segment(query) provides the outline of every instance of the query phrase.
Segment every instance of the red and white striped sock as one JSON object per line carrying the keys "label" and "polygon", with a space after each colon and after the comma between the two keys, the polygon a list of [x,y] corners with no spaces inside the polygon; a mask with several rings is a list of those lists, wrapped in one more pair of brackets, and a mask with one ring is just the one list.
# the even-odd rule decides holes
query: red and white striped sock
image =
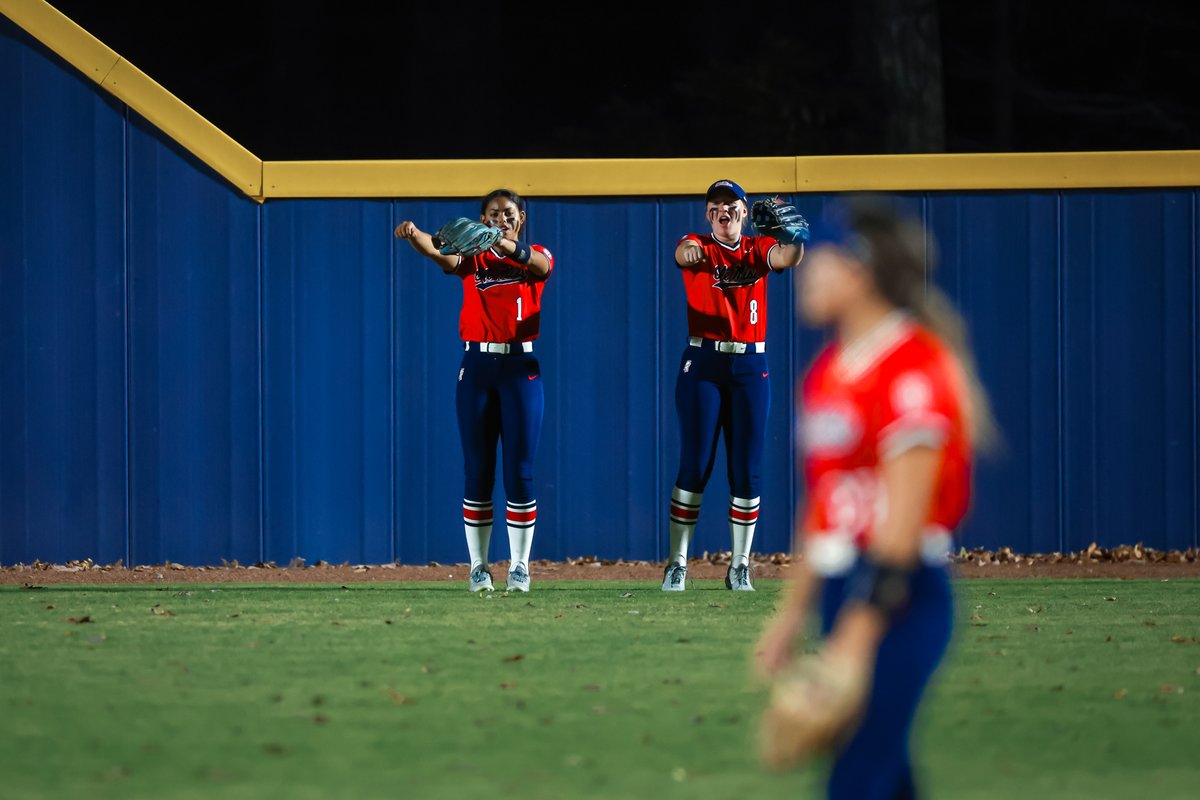
{"label": "red and white striped sock", "polygon": [[465,532],[472,569],[481,564],[487,565],[488,549],[493,526],[493,505],[491,501],[475,501],[464,499],[463,504],[463,515]]}
{"label": "red and white striped sock", "polygon": [[748,564],[753,539],[759,512],[760,498],[756,497],[751,499],[739,498],[731,496],[729,517],[732,545],[732,566]]}
{"label": "red and white striped sock", "polygon": [[669,522],[670,542],[669,562],[674,563],[686,564],[690,540],[699,516],[702,493],[689,492],[674,486],[671,497]]}
{"label": "red and white striped sock", "polygon": [[507,502],[507,527],[511,553],[510,572],[518,563],[528,567],[537,514],[536,501],[532,500],[522,503]]}

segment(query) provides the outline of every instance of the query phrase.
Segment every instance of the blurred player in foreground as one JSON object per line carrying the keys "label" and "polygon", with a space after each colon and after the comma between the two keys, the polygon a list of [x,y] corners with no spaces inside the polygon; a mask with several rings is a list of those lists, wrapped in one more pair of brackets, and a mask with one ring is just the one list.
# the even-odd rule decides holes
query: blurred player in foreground
{"label": "blurred player in foreground", "polygon": [[498,440],[502,442],[506,513],[510,555],[507,590],[529,592],[529,560],[536,519],[536,502],[533,489],[533,464],[543,419],[544,392],[539,363],[533,353],[533,343],[539,334],[541,294],[554,265],[548,249],[519,239],[528,217],[516,192],[497,188],[482,199],[479,223],[463,218],[448,223],[432,237],[407,220],[396,227],[394,234],[464,284],[459,328],[465,351],[458,373],[456,408],[465,465],[463,518],[471,564],[469,587],[472,592],[494,590],[487,554],[493,525],[493,494]]}
{"label": "blurred player in foreground", "polygon": [[[803,381],[800,420],[807,502],[797,534],[794,580],[755,648],[756,668],[773,683],[772,700],[762,719],[761,753],[766,765],[782,769],[821,753],[834,755],[828,788],[830,798],[910,798],[916,794],[909,754],[909,731],[922,696],[949,643],[953,612],[948,560],[954,532],[969,506],[972,448],[988,442],[994,426],[968,350],[961,320],[935,288],[926,288],[926,239],[922,225],[882,199],[863,197],[833,208],[813,233],[809,254],[798,284],[798,304],[808,323],[831,329],[833,340],[815,359]],[[819,654],[795,657],[793,647],[804,633],[811,604],[818,598],[824,644]]]}
{"label": "blurred player in foreground", "polygon": [[770,391],[765,344],[767,326],[766,279],[772,273],[792,268],[801,262],[808,233],[807,222],[792,205],[776,199],[755,202],[752,222],[756,235],[742,235],[751,214],[744,190],[731,180],[719,180],[710,186],[705,197],[706,218],[712,231],[707,234],[690,234],[679,240],[674,257],[682,275],[688,310],[688,342],[681,357],[676,386],[676,401],[681,443],[680,466],[671,497],[669,514],[670,552],[664,572],[662,591],[685,591],[689,541],[698,519],[702,496],[714,464],[718,438],[724,435],[730,486],[729,509],[732,555],[725,586],[736,591],[752,591],[749,558],[759,512],[760,478]]}

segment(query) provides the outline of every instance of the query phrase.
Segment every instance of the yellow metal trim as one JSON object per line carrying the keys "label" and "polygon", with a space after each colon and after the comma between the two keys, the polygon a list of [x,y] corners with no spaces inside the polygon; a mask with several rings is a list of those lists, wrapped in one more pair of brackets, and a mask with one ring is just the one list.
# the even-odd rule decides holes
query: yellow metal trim
{"label": "yellow metal trim", "polygon": [[365,161],[264,161],[264,193],[268,198],[301,197],[475,197],[502,185],[524,194],[540,196],[691,195],[701,193],[716,179],[727,176],[736,180],[750,193],[789,192],[795,184],[795,159],[791,157],[763,158],[693,159],[519,160]]}
{"label": "yellow metal trim", "polygon": [[247,195],[255,199],[262,198],[262,161],[157,83],[43,0],[0,0],[0,12],[65,60],[137,112]]}
{"label": "yellow metal trim", "polygon": [[1200,186],[1200,151],[1130,151],[1112,152],[886,155],[797,158],[798,192],[874,191],[1065,189]]}
{"label": "yellow metal trim", "polygon": [[42,0],[0,0],[0,12],[36,39],[69,62],[96,83],[100,83],[120,58],[117,53],[92,36],[64,15]]}
{"label": "yellow metal trim", "polygon": [[753,194],[801,192],[1065,189],[1200,186],[1200,151],[1137,151],[1129,152],[1035,153],[776,157],[778,158],[440,161],[356,161],[264,162],[264,196],[268,198],[338,197],[475,197],[501,185],[529,195],[567,196],[696,195],[718,178],[731,177]]}
{"label": "yellow metal trim", "polygon": [[213,125],[129,62],[122,60],[117,63],[101,85],[198,158],[224,177],[248,196],[262,195],[262,161]]}

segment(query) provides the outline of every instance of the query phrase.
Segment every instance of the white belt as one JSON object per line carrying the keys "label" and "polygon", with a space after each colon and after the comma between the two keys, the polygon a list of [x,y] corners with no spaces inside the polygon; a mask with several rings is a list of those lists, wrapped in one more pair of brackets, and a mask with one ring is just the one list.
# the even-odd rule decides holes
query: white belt
{"label": "white belt", "polygon": [[710,346],[718,352],[731,354],[760,353],[765,353],[765,342],[751,342],[751,343],[705,339],[700,337],[689,337],[688,341],[690,346],[697,347]]}
{"label": "white belt", "polygon": [[517,343],[473,342],[463,342],[467,351],[477,348],[481,352],[488,353],[507,354],[519,350],[526,353],[530,353],[534,350],[532,341]]}

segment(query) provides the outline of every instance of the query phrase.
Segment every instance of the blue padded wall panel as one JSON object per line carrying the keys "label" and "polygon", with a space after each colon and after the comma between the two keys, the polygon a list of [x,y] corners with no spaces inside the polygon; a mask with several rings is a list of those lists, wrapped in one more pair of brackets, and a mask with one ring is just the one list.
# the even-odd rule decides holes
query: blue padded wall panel
{"label": "blue padded wall panel", "polygon": [[[287,560],[457,562],[465,558],[460,512],[462,463],[453,399],[461,349],[457,329],[462,287],[390,234],[405,217],[432,231],[451,216],[476,216],[478,200],[302,200],[254,204],[4,19],[0,19],[0,69],[8,79],[0,108],[0,563],[126,558],[135,563]],[[975,507],[962,532],[963,544],[1047,552],[1138,541],[1157,548],[1198,545],[1200,367],[1199,203],[1194,190],[931,193],[906,197],[924,216],[942,252],[936,282],[962,310],[1001,431],[1000,448],[978,463]],[[542,340],[537,345],[547,392],[546,420],[535,472],[540,514],[534,557],[662,558],[667,544],[666,505],[679,463],[674,387],[686,334],[685,302],[672,251],[680,235],[706,227],[700,197],[534,199],[527,237],[551,247],[558,265],[546,289]],[[768,277],[772,395],[757,552],[788,549],[793,505],[803,500],[793,447],[796,382],[827,336],[798,324],[791,297],[797,274]],[[693,553],[729,548],[723,450],[707,489]],[[834,197],[800,194],[793,199],[811,219]],[[502,521],[490,556],[508,556]]]}
{"label": "blue padded wall panel", "polygon": [[[462,510],[464,467],[455,411],[456,379],[463,353],[458,326],[463,284],[457,277],[445,275],[435,263],[416,253],[408,243],[387,235],[391,247],[393,328],[391,357],[395,423],[394,484],[396,556],[402,563],[455,562],[466,560]],[[479,209],[476,200],[408,201],[393,203],[391,227],[412,219],[424,232],[435,232],[445,221],[459,216],[476,217]],[[507,558],[507,544],[501,515],[491,551],[493,558]],[[533,557],[539,557],[541,539],[537,540]]]}
{"label": "blue padded wall panel", "polygon": [[1189,386],[1185,376],[1195,373],[1195,311],[1184,300],[1194,289],[1193,192],[1182,191],[1066,193],[1063,200],[1063,246],[1064,460],[1066,549],[1079,549],[1094,541],[1102,545],[1141,541],[1159,546],[1186,546],[1193,540],[1195,494],[1195,415],[1180,412],[1195,406],[1195,383]]}
{"label": "blue padded wall panel", "polygon": [[5,85],[0,109],[0,564],[92,558],[103,564],[126,558],[123,128],[122,107],[0,16],[0,69]]}
{"label": "blue padded wall panel", "polygon": [[663,443],[656,424],[663,397],[657,382],[657,368],[662,358],[657,305],[664,267],[658,252],[657,204],[653,200],[626,198],[587,201],[563,200],[531,203],[532,229],[556,256],[556,266],[544,293],[541,341],[538,350],[547,392],[545,423],[537,461],[539,522],[535,550],[543,558],[598,553],[650,558],[661,543],[666,502],[659,483],[659,454]]}
{"label": "blue padded wall panel", "polygon": [[974,506],[960,537],[963,545],[993,548],[1008,545],[1021,552],[1061,550],[1058,454],[1058,364],[1057,195],[1046,193],[934,195],[928,200],[927,223],[941,257],[933,277],[964,317],[978,369],[1001,434],[993,450],[977,457]]}
{"label": "blue padded wall panel", "polygon": [[260,558],[258,335],[258,205],[230,189],[224,182],[139,119],[129,126],[129,176],[128,257],[130,281],[131,552],[136,563],[161,563],[166,560],[202,565],[230,558],[252,563]]}
{"label": "blue padded wall panel", "polygon": [[391,212],[389,203],[351,200],[279,202],[267,205],[263,213],[263,314],[265,445],[264,549],[267,559],[283,562],[297,556],[313,561],[381,563],[394,559],[392,523],[392,439],[390,342],[391,286]]}

